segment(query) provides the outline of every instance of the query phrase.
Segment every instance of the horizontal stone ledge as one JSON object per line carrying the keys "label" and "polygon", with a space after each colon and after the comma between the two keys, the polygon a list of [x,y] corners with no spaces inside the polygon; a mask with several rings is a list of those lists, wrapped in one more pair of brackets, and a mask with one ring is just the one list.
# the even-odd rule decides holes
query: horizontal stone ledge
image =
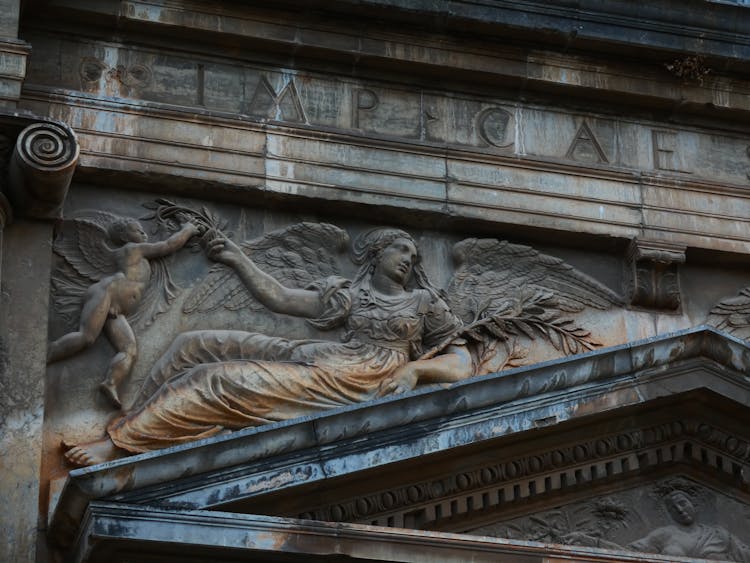
{"label": "horizontal stone ledge", "polygon": [[[292,154],[288,151],[321,151],[309,143],[327,141],[321,145],[383,149],[394,162],[408,155],[465,158],[472,162],[503,163],[532,167],[549,166],[589,177],[630,179],[652,183],[700,186],[739,193],[750,188],[750,139],[746,132],[739,133],[719,128],[699,127],[605,115],[502,100],[476,100],[469,97],[455,98],[446,93],[384,89],[377,97],[389,109],[384,115],[374,114],[356,128],[352,123],[354,108],[338,109],[336,115],[325,118],[309,117],[306,122],[278,119],[249,110],[245,113],[206,108],[186,107],[149,99],[123,99],[26,84],[23,104],[38,111],[48,111],[78,131],[113,139],[138,139],[182,147],[250,155]],[[376,85],[322,81],[308,92],[302,83],[294,90],[300,103],[314,103],[312,96],[316,93],[337,99]],[[389,117],[397,116],[399,122],[411,119],[414,129],[420,122],[419,106],[433,103],[441,109],[432,120],[442,124],[431,133],[406,134],[403,126],[389,127]],[[487,119],[495,120],[505,119],[504,138],[488,137]],[[266,135],[276,132],[285,143],[266,147]],[[287,86],[303,78],[280,74],[277,78],[287,80]],[[452,115],[460,110],[461,118]]]}
{"label": "horizontal stone ledge", "polygon": [[439,561],[447,563],[492,563],[511,560],[517,563],[549,563],[554,558],[569,561],[659,563],[696,560],[670,556],[609,550],[438,532],[432,532],[351,524],[335,524],[266,516],[202,511],[171,511],[124,504],[99,502],[90,504],[78,541],[68,560],[72,563],[93,563],[110,562],[114,550],[122,549],[139,553],[139,557],[148,556],[152,551],[177,557],[200,555],[210,558],[241,557],[243,561],[266,561],[279,556],[298,556],[309,562],[328,563],[333,557],[356,561]]}
{"label": "horizontal stone ledge", "polygon": [[[706,130],[689,130],[682,161],[690,161],[690,150],[706,159],[726,148],[720,155],[731,166],[722,179],[720,170],[702,170],[695,173],[642,169],[649,164],[650,124],[629,124],[632,136],[643,137],[644,147],[619,163],[590,163],[560,156],[569,143],[545,144],[542,132],[548,119],[564,119],[572,137],[575,133],[571,115],[550,112],[537,123],[528,116],[524,155],[471,146],[447,146],[427,141],[282,122],[265,122],[238,116],[205,114],[200,116],[156,103],[119,102],[88,97],[42,94],[26,101],[30,106],[68,121],[80,134],[81,168],[89,182],[121,173],[120,185],[138,175],[140,185],[151,176],[167,183],[159,188],[174,193],[200,181],[213,197],[240,200],[257,206],[261,197],[315,201],[410,210],[415,209],[460,220],[478,219],[488,224],[520,225],[531,229],[566,230],[579,235],[628,239],[645,234],[690,247],[750,255],[750,190],[738,181],[746,177],[747,139],[729,135],[723,138]],[[600,134],[622,130],[626,126],[603,127]],[[694,149],[705,141],[713,152]],[[542,109],[521,109],[520,113],[542,113]]]}
{"label": "horizontal stone ledge", "polygon": [[[437,30],[444,34],[465,34],[468,30],[483,37],[497,37],[498,30],[516,39],[525,37],[555,45],[583,49],[609,44],[610,48],[691,52],[735,60],[750,59],[750,26],[747,22],[747,9],[736,5],[695,0],[689,1],[689,10],[685,5],[686,0],[659,0],[640,7],[627,0],[603,3],[592,0],[561,2],[496,0],[483,2],[463,0],[420,1],[406,0],[287,0],[277,6],[277,10],[258,10],[251,7],[236,7],[232,13],[187,5],[175,10],[171,6],[145,0],[127,0],[116,10],[113,3],[103,2],[85,5],[69,0],[55,3],[48,11],[49,15],[61,17],[97,17],[102,24],[118,22],[121,27],[151,24],[174,32],[181,29],[222,35],[253,36],[301,44],[305,35],[291,30],[284,15],[294,10],[298,20],[307,21],[320,33],[332,32],[331,19],[342,25],[347,17],[355,29],[367,28],[361,18],[363,10],[369,20],[392,23],[394,28],[405,27],[419,30],[422,35],[425,29]],[[351,49],[357,41],[320,41],[322,46],[334,45],[341,49]]]}
{"label": "horizontal stone ledge", "polygon": [[[588,54],[564,55],[538,48],[498,45],[494,40],[491,48],[476,36],[456,38],[426,34],[413,35],[395,30],[384,33],[381,28],[368,29],[366,25],[357,24],[342,31],[325,24],[307,24],[303,21],[289,22],[288,13],[281,12],[276,17],[249,9],[231,14],[206,14],[202,9],[192,12],[176,11],[150,2],[129,2],[118,20],[137,30],[141,27],[190,36],[189,56],[177,49],[156,51],[148,47],[130,48],[92,40],[86,42],[52,39],[41,30],[31,34],[37,56],[57,57],[60,51],[68,57],[87,50],[91,56],[109,50],[108,61],[127,54],[148,58],[154,56],[181,58],[184,66],[202,64],[207,81],[231,67],[240,68],[247,63],[221,58],[212,51],[220,41],[252,41],[257,52],[257,42],[268,43],[266,57],[282,48],[295,52],[309,50],[308,59],[322,58],[329,67],[336,59],[346,74],[354,63],[358,69],[357,76],[382,73],[382,67],[391,67],[389,79],[400,76],[410,84],[431,83],[449,71],[454,83],[461,83],[475,89],[484,86],[485,94],[501,89],[523,97],[533,91],[538,95],[552,95],[551,87],[561,90],[566,106],[580,94],[582,104],[600,103],[603,99],[665,109],[679,113],[709,114],[733,120],[732,115],[747,113],[748,80],[741,75],[725,73],[727,63],[705,62],[711,70],[703,81],[685,81],[673,75],[666,66],[688,55],[680,50],[651,54],[655,61],[630,62],[633,49],[641,48],[641,37],[619,47],[628,49],[628,60],[617,60],[616,56],[603,57],[598,50]],[[750,65],[750,43],[738,46],[730,41],[729,53],[746,48],[748,55],[731,63]],[[207,33],[204,55],[195,58],[196,40]],[[700,55],[706,56],[706,35],[695,35],[701,39]],[[31,82],[38,82],[36,70],[41,64],[30,67]],[[584,33],[589,29],[577,20],[572,27]],[[78,77],[74,72],[59,79],[76,82]],[[620,33],[623,27],[614,26]]]}

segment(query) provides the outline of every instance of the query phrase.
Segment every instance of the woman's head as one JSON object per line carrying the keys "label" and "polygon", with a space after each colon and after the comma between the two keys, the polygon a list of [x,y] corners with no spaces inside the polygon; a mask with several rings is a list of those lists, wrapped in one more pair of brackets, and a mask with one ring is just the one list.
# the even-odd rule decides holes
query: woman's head
{"label": "woman's head", "polygon": [[416,250],[416,243],[409,233],[397,228],[375,228],[361,234],[355,239],[352,249],[352,259],[355,264],[360,265],[368,264],[373,266],[379,262],[385,249],[397,239],[409,240]]}
{"label": "woman's head", "polygon": [[693,523],[695,517],[696,509],[688,494],[680,490],[676,490],[666,496],[665,501],[667,508],[674,520],[680,524],[688,526]]}
{"label": "woman's head", "polygon": [[[361,234],[355,239],[352,249],[352,261],[360,267],[354,281],[357,284],[372,276],[379,264],[399,271],[408,265],[408,271],[404,272],[403,286],[408,285],[412,281],[418,287],[429,290],[433,294],[437,296],[440,292],[431,285],[422,266],[417,244],[411,235],[405,231],[395,228],[384,227],[372,229]],[[407,255],[409,264],[405,264]],[[385,259],[389,264],[384,263]]]}

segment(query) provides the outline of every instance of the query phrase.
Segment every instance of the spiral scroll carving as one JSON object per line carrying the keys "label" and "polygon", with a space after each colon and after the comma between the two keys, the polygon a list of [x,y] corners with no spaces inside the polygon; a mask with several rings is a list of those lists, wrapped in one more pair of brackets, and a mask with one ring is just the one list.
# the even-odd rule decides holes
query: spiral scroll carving
{"label": "spiral scroll carving", "polygon": [[62,206],[78,160],[79,146],[73,131],[61,122],[41,121],[26,126],[18,135],[10,162],[8,198],[16,215],[43,219],[60,217]]}
{"label": "spiral scroll carving", "polygon": [[71,131],[57,125],[49,123],[37,123],[26,127],[19,136],[16,143],[17,154],[27,165],[44,170],[53,170],[67,167],[78,159],[78,144]]}

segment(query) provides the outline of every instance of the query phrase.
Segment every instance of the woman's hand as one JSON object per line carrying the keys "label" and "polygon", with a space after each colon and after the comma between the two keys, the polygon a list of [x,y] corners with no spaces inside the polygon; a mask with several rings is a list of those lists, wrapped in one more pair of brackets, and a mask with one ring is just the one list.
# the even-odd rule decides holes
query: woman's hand
{"label": "woman's hand", "polygon": [[457,346],[453,345],[448,348],[448,353],[431,358],[411,361],[398,368],[389,376],[382,381],[379,387],[379,396],[404,393],[413,390],[418,383],[450,383],[460,381],[472,375],[472,364],[470,355],[465,346]]}
{"label": "woman's hand", "polygon": [[219,235],[206,243],[206,252],[208,257],[213,260],[234,267],[245,257],[240,247],[223,235]]}
{"label": "woman's hand", "polygon": [[378,396],[384,396],[390,394],[401,394],[412,390],[416,385],[419,378],[416,362],[410,362],[394,370],[392,374],[382,381],[379,387]]}

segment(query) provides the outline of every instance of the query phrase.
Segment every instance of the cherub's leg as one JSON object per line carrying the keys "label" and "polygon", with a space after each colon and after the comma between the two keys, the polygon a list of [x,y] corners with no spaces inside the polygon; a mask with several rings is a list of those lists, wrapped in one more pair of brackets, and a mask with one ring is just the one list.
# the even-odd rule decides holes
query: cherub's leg
{"label": "cherub's leg", "polygon": [[80,319],[79,330],[65,335],[51,343],[48,350],[47,363],[52,363],[69,357],[92,345],[101,332],[107,320],[111,300],[108,287],[92,286],[87,292]]}
{"label": "cherub's leg", "polygon": [[118,391],[122,382],[130,373],[137,356],[137,342],[132,329],[124,315],[119,315],[115,318],[108,320],[104,327],[109,340],[117,352],[111,361],[105,378],[99,387],[102,391],[117,407],[121,406]]}

